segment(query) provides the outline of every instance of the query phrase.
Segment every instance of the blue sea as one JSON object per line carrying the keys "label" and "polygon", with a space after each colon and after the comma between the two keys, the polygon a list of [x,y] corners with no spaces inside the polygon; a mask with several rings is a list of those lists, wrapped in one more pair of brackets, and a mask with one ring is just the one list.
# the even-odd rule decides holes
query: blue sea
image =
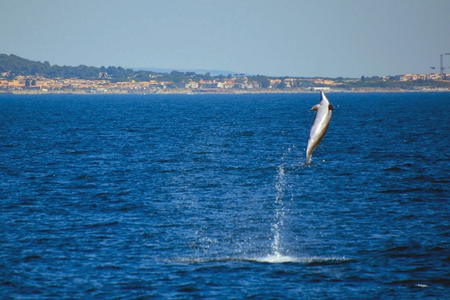
{"label": "blue sea", "polygon": [[328,132],[314,153],[312,165],[304,166],[306,144],[314,115],[309,109],[320,100],[319,94],[168,95],[0,95],[0,298],[7,299],[318,299],[448,299],[450,292],[450,93],[329,93],[328,97],[335,108]]}

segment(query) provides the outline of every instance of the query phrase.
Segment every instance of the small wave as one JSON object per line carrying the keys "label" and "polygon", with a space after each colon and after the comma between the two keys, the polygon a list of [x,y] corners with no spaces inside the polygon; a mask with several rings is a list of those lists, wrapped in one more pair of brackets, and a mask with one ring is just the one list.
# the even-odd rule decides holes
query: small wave
{"label": "small wave", "polygon": [[438,178],[440,179],[435,179],[431,180],[431,182],[436,183],[450,183],[450,181],[445,179],[442,179]]}
{"label": "small wave", "polygon": [[186,284],[182,286],[177,290],[178,292],[189,293],[198,291],[198,287],[197,289],[196,285],[192,284]]}
{"label": "small wave", "polygon": [[135,128],[127,128],[123,130],[127,131],[125,132],[134,133],[139,132],[139,129]]}
{"label": "small wave", "polygon": [[439,188],[411,188],[409,189],[391,189],[378,191],[378,193],[387,194],[404,194],[421,192],[434,193],[441,194],[439,193],[444,193],[447,191]]}
{"label": "small wave", "polygon": [[159,170],[155,173],[176,173],[180,171],[176,169],[165,169],[163,170]]}
{"label": "small wave", "polygon": [[122,268],[122,267],[117,265],[111,264],[102,264],[95,267],[97,268],[95,269],[100,270],[121,270]]}
{"label": "small wave", "polygon": [[399,167],[395,167],[395,166],[393,167],[386,168],[383,170],[393,172],[401,172],[405,170]]}
{"label": "small wave", "polygon": [[238,132],[234,135],[238,136],[243,137],[250,137],[256,134],[255,133],[254,131],[240,131],[242,132]]}
{"label": "small wave", "polygon": [[385,252],[401,251],[403,251],[409,249],[409,247],[407,246],[396,246],[398,247],[394,247],[386,249]]}
{"label": "small wave", "polygon": [[214,160],[206,157],[193,157],[192,160],[193,162],[198,163],[210,163],[215,162]]}
{"label": "small wave", "polygon": [[93,151],[85,150],[69,150],[61,154],[68,155],[79,155],[88,154],[92,152]]}
{"label": "small wave", "polygon": [[0,146],[0,147],[7,148],[13,148],[17,146],[13,144],[3,144],[1,145]]}
{"label": "small wave", "polygon": [[406,273],[421,272],[425,272],[431,269],[427,266],[419,266],[417,267],[401,269],[396,271],[398,273]]}
{"label": "small wave", "polygon": [[162,159],[157,159],[153,162],[161,164],[170,163],[176,163],[180,161],[179,158],[169,158],[165,159],[161,158]]}
{"label": "small wave", "polygon": [[389,284],[394,285],[403,285],[408,286],[414,288],[425,288],[429,287],[429,284],[427,284],[422,281],[421,281],[410,279],[406,280],[401,280],[393,281],[389,282]]}
{"label": "small wave", "polygon": [[88,229],[92,229],[100,227],[106,227],[115,226],[121,224],[117,221],[112,221],[108,222],[104,222],[89,224],[84,225],[83,228]]}
{"label": "small wave", "polygon": [[83,174],[78,176],[77,176],[72,179],[72,180],[76,180],[76,181],[80,180],[89,181],[95,181],[95,177],[89,175]]}
{"label": "small wave", "polygon": [[393,189],[383,190],[379,191],[379,193],[390,194],[395,194],[408,193],[424,191],[424,189],[420,188],[410,188],[408,189]]}
{"label": "small wave", "polygon": [[445,253],[445,248],[438,246],[431,247],[423,246],[417,243],[411,243],[413,244],[393,247],[382,251],[382,255],[387,257],[396,258],[411,258],[430,257],[434,257],[439,256]]}
{"label": "small wave", "polygon": [[24,262],[28,262],[42,259],[42,257],[38,255],[30,255],[23,258],[23,260]]}

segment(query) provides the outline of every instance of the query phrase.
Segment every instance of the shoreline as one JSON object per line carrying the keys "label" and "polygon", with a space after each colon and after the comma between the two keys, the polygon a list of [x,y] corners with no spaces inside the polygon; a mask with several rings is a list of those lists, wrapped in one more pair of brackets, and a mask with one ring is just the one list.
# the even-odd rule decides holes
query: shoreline
{"label": "shoreline", "polygon": [[[273,90],[269,89],[251,90],[219,90],[215,89],[198,91],[194,90],[178,89],[170,89],[166,90],[162,90],[150,92],[139,92],[123,90],[105,91],[87,91],[81,90],[77,91],[69,90],[44,91],[38,90],[26,90],[4,91],[0,91],[0,95],[215,95],[213,94],[222,95],[233,95],[256,94],[314,94],[320,92],[317,90],[312,91],[304,90]],[[397,89],[359,89],[345,90],[332,89],[324,91],[327,93],[420,93],[439,92],[446,93],[450,92],[450,89],[420,89],[415,90]]]}

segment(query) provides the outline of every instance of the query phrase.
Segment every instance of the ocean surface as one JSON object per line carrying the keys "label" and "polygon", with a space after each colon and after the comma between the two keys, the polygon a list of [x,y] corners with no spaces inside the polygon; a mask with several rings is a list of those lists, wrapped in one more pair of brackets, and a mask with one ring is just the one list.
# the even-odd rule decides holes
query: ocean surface
{"label": "ocean surface", "polygon": [[35,299],[95,298],[100,299],[384,299],[448,299],[450,292],[450,93],[401,93],[331,94],[327,96],[336,108],[327,134],[313,155],[313,165],[304,166],[305,148],[314,115],[309,109],[319,101],[319,94],[213,95],[0,95],[0,298]]}

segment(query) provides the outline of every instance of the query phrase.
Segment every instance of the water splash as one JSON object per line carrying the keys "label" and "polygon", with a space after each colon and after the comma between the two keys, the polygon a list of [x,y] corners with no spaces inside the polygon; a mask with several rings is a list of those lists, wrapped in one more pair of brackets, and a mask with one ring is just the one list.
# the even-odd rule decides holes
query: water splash
{"label": "water splash", "polygon": [[335,256],[326,257],[318,256],[313,256],[297,257],[280,255],[280,256],[271,255],[263,257],[218,257],[176,258],[168,260],[162,260],[170,263],[174,262],[181,263],[186,263],[190,264],[199,263],[224,262],[239,262],[262,263],[276,264],[285,263],[294,263],[310,265],[330,265],[351,263],[356,261],[355,259],[343,257]]}
{"label": "water splash", "polygon": [[282,250],[282,240],[281,233],[283,229],[285,213],[284,201],[287,184],[285,165],[285,161],[289,155],[295,148],[295,146],[291,146],[285,152],[282,157],[282,161],[277,169],[277,173],[275,183],[276,194],[275,199],[275,206],[274,221],[271,230],[273,235],[272,246],[271,244],[272,252],[271,258],[272,257],[279,259],[283,259]]}
{"label": "water splash", "polygon": [[283,200],[285,192],[286,180],[286,175],[284,167],[284,163],[277,167],[277,174],[275,186],[276,190],[275,205],[275,215],[274,222],[271,230],[273,234],[272,251],[273,255],[277,256],[281,256],[281,249],[282,251],[281,242],[281,233],[283,225],[284,219],[284,207]]}

